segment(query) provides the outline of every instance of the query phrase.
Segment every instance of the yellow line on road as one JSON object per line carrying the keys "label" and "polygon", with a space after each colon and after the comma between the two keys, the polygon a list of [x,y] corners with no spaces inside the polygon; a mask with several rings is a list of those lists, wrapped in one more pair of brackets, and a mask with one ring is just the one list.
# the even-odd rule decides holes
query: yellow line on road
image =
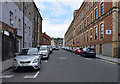
{"label": "yellow line on road", "polygon": [[113,64],[118,64],[116,63],[105,60],[100,60],[102,61]]}

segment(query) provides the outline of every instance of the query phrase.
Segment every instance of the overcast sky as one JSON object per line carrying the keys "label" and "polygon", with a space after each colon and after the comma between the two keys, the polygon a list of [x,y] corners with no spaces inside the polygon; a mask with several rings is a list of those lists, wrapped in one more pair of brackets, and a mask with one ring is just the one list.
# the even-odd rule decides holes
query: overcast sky
{"label": "overcast sky", "polygon": [[41,16],[42,14],[43,22],[42,31],[47,33],[50,37],[61,37],[63,38],[65,33],[67,30],[69,26],[73,19],[73,14],[74,10],[79,9],[83,1],[84,0],[78,0],[80,1],[76,0],[34,0],[37,6],[40,10]]}

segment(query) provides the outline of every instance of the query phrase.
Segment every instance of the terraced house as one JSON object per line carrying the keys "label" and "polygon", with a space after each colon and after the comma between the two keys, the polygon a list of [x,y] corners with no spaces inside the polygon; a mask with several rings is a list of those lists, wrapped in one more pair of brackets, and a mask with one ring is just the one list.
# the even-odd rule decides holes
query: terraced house
{"label": "terraced house", "polygon": [[107,2],[104,0],[99,0],[99,2],[96,0],[97,1],[89,0],[85,0],[82,4],[80,8],[74,11],[74,15],[73,20],[70,25],[64,37],[65,41],[65,46],[78,47],[92,47],[96,49],[96,53],[99,54],[107,56],[115,57],[118,56],[118,55],[120,51],[119,47],[120,39],[120,1],[118,2],[113,1],[115,0],[111,0],[111,2]]}

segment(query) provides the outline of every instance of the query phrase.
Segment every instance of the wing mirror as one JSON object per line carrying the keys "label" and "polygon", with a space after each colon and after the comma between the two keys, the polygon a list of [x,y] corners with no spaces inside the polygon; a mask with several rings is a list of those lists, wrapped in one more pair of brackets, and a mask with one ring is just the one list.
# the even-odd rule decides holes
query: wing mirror
{"label": "wing mirror", "polygon": [[19,54],[17,53],[15,53],[15,56]]}

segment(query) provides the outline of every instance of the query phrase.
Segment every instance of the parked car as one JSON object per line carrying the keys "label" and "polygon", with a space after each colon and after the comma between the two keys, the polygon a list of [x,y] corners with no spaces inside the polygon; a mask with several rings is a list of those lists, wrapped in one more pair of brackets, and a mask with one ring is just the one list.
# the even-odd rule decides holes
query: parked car
{"label": "parked car", "polygon": [[25,48],[21,49],[22,50],[18,53],[16,53],[16,57],[15,57],[13,62],[13,66],[15,70],[18,70],[18,68],[25,67],[33,67],[35,69],[40,69],[41,61],[41,57],[38,52],[38,49],[36,48]]}
{"label": "parked car", "polygon": [[39,50],[39,54],[42,55],[42,59],[47,59],[48,61],[49,57],[50,51],[47,45],[42,45]]}
{"label": "parked car", "polygon": [[83,48],[82,55],[82,56],[87,57],[96,57],[96,52],[94,48]]}
{"label": "parked car", "polygon": [[52,45],[53,50],[55,50],[56,46],[54,45]]}
{"label": "parked car", "polygon": [[73,47],[72,52],[75,53],[76,47]]}
{"label": "parked car", "polygon": [[51,54],[53,50],[53,49],[52,45],[48,45],[48,47]]}
{"label": "parked car", "polygon": [[82,49],[84,48],[77,47],[75,51],[75,53],[81,55],[82,53]]}

